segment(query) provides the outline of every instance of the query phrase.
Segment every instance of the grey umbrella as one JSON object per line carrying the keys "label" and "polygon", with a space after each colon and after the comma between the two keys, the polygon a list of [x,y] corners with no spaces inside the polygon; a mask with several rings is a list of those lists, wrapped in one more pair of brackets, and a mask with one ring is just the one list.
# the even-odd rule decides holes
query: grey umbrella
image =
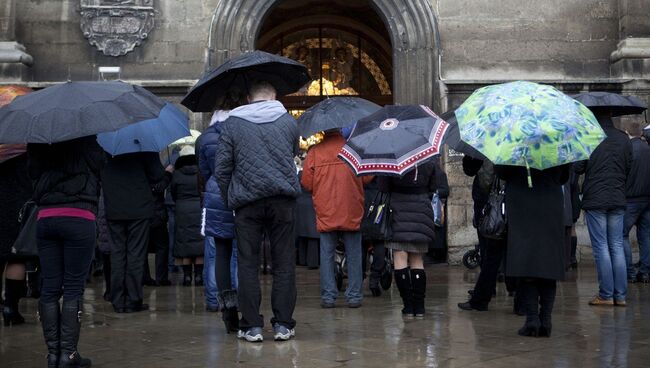
{"label": "grey umbrella", "polygon": [[298,120],[299,131],[302,137],[308,137],[318,132],[332,129],[341,128],[354,125],[357,121],[378,111],[381,107],[374,103],[364,99],[356,97],[332,97],[324,100],[305,111]]}
{"label": "grey umbrella", "polygon": [[19,97],[0,109],[0,143],[54,143],[116,130],[136,122],[157,118],[166,102],[141,87],[121,82],[67,82]]}
{"label": "grey umbrella", "polygon": [[586,93],[582,93],[572,96],[575,99],[592,110],[599,111],[607,111],[612,113],[612,116],[618,116],[634,114],[641,114],[647,109],[647,105],[639,99],[633,96],[626,96],[614,93],[604,92],[588,92]]}

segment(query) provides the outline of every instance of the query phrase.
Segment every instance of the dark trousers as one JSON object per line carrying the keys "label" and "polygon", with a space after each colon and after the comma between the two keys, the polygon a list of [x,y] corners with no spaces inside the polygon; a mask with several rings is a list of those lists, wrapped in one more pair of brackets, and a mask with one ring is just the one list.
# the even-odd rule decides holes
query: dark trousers
{"label": "dark trousers", "polygon": [[115,308],[122,308],[136,306],[142,303],[143,297],[143,285],[142,285],[144,266],[144,262],[147,252],[147,244],[149,236],[149,219],[142,219],[138,220],[109,220],[108,225],[113,242],[113,247],[111,250],[111,301]]}
{"label": "dark trousers", "polygon": [[302,266],[306,266],[312,269],[319,268],[319,239],[301,237],[297,239],[298,245],[298,264]]}
{"label": "dark trousers", "polygon": [[238,252],[238,277],[239,283],[238,298],[241,315],[240,328],[245,329],[252,327],[263,327],[263,316],[259,314],[261,299],[261,293],[258,274],[260,262],[260,252],[264,231],[269,234],[273,275],[272,296],[271,300],[274,316],[270,323],[278,323],[292,329],[296,324],[292,317],[296,302],[294,229],[296,205],[295,199],[287,197],[272,197],[263,199],[237,209],[235,218]]}
{"label": "dark trousers", "polygon": [[[149,244],[148,249],[151,251],[155,251],[155,279],[157,282],[168,281],[168,275],[169,271],[168,267],[169,237],[168,231],[166,225],[161,225],[163,226],[150,227],[149,236]],[[145,265],[144,279],[151,279],[148,260],[148,258],[145,254],[144,267]]]}
{"label": "dark trousers", "polygon": [[487,307],[492,297],[493,291],[495,290],[499,269],[506,252],[506,246],[505,241],[484,238],[485,249],[483,253],[481,269],[470,302],[474,307]]}
{"label": "dark trousers", "polygon": [[232,285],[231,270],[231,261],[233,250],[233,239],[225,239],[216,237],[214,238],[215,244],[215,276],[217,287],[220,292],[233,289]]}
{"label": "dark trousers", "polygon": [[41,303],[56,302],[63,296],[64,301],[80,299],[83,295],[86,279],[94,254],[96,230],[95,221],[73,217],[52,217],[40,219],[37,224],[37,243],[42,272]]}

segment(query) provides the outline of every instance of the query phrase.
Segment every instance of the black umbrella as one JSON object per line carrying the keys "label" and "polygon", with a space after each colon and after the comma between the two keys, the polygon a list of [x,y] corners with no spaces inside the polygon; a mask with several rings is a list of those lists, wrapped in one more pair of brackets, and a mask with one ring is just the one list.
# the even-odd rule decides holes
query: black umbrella
{"label": "black umbrella", "polygon": [[141,87],[121,82],[68,82],[18,97],[13,102],[0,109],[0,143],[54,143],[116,130],[132,123],[157,118],[166,102]]}
{"label": "black umbrella", "polygon": [[299,129],[301,137],[308,137],[316,133],[332,129],[341,128],[354,125],[360,119],[370,115],[382,108],[379,105],[364,99],[356,97],[332,97],[324,100],[305,111],[298,120]]}
{"label": "black umbrella", "polygon": [[582,93],[572,96],[575,99],[592,110],[599,110],[611,112],[613,116],[617,116],[635,114],[641,114],[647,109],[647,105],[639,99],[633,96],[624,96],[619,94],[606,92],[589,92],[585,93]]}
{"label": "black umbrella", "polygon": [[339,154],[339,158],[350,165],[357,175],[378,175],[401,176],[418,164],[439,154],[444,142],[445,135],[449,125],[427,107],[414,105],[398,106],[390,105],[384,107],[372,115],[358,121],[346,144]]}
{"label": "black umbrella", "polygon": [[470,145],[462,141],[455,113],[455,110],[450,110],[440,115],[440,117],[449,124],[446,134],[445,143],[454,150],[477,159],[485,160],[486,158],[484,155]]}
{"label": "black umbrella", "polygon": [[209,112],[213,109],[217,99],[233,87],[247,93],[251,83],[257,80],[267,81],[273,85],[280,96],[296,92],[311,80],[306,67],[302,64],[289,58],[271,54],[261,51],[253,51],[230,59],[220,66],[204,75],[192,88],[180,103],[195,112]]}

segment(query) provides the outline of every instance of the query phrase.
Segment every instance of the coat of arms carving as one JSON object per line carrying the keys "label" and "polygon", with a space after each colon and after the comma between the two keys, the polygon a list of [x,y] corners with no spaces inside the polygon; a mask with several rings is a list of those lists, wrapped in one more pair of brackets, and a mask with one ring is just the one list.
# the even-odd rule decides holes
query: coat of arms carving
{"label": "coat of arms carving", "polygon": [[84,35],[88,39],[90,44],[95,46],[106,55],[115,57],[125,55],[143,42],[154,27],[154,0],[80,0],[81,24],[81,29]]}

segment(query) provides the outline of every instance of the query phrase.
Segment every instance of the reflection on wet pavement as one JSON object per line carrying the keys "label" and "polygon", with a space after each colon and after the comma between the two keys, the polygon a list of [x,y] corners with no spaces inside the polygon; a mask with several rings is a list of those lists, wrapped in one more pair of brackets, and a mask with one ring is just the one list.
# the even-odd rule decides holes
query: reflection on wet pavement
{"label": "reflection on wet pavement", "polygon": [[[597,289],[593,265],[585,265],[559,285],[554,317],[553,338],[520,338],[516,333],[524,318],[512,315],[512,298],[508,297],[503,284],[499,284],[497,294],[488,312],[469,312],[457,310],[456,303],[464,301],[477,273],[459,267],[433,266],[428,268],[427,318],[423,320],[402,321],[400,301],[397,290],[390,290],[378,298],[372,298],[367,290],[363,308],[349,310],[340,298],[338,308],[323,310],[319,305],[318,271],[298,269],[297,337],[294,341],[273,343],[269,325],[265,326],[265,342],[261,344],[240,343],[233,335],[225,335],[219,314],[205,312],[202,289],[181,287],[144,288],[153,311],[126,315],[114,314],[110,305],[102,300],[101,279],[96,279],[87,289],[80,353],[92,359],[95,367],[309,367],[647,367],[650,363],[650,285],[630,284],[627,308],[591,307],[586,303]],[[45,347],[35,315],[35,300],[22,301],[22,310],[29,324],[9,328],[0,326],[0,367],[41,367],[45,365]],[[267,321],[271,314],[268,297],[271,283],[270,276],[263,276],[264,288],[263,313]]]}

